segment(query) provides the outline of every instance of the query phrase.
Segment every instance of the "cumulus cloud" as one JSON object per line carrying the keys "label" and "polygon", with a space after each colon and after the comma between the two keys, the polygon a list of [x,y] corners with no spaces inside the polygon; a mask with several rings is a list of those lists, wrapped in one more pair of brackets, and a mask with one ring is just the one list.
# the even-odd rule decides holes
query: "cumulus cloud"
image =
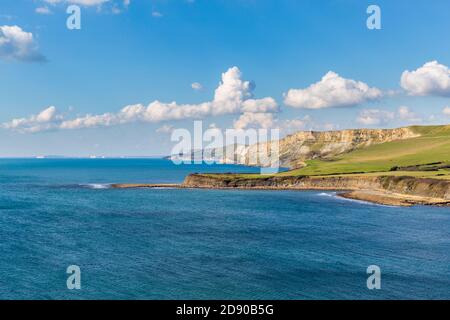
{"label": "cumulus cloud", "polygon": [[53,105],[41,111],[38,115],[33,115],[27,118],[18,118],[6,123],[2,124],[1,126],[6,129],[17,130],[15,131],[32,133],[42,131],[49,130],[57,128],[62,118],[62,116],[58,114],[56,109]]}
{"label": "cumulus cloud", "polygon": [[272,113],[243,113],[238,119],[234,121],[234,129],[247,129],[252,128],[256,129],[260,128],[267,129],[274,127],[274,117]]}
{"label": "cumulus cloud", "polygon": [[341,77],[335,72],[329,71],[319,82],[315,83],[304,89],[290,89],[284,96],[284,103],[289,106],[297,108],[316,109],[335,107],[341,107],[354,106],[366,102],[375,100],[382,97],[382,91],[374,87],[369,87],[366,83]]}
{"label": "cumulus cloud", "polygon": [[165,103],[157,100],[151,103],[146,107],[142,104],[127,106],[117,113],[108,113],[96,116],[88,115],[84,117],[68,121],[62,125],[64,129],[70,129],[87,127],[106,126],[127,123],[135,121],[154,122],[188,119],[196,119],[227,114],[235,114],[249,112],[274,112],[278,111],[278,106],[274,99],[269,97],[261,99],[253,99],[253,92],[254,86],[248,81],[242,80],[242,75],[238,67],[232,67],[222,75],[222,80],[215,92],[213,101],[204,102],[199,104],[179,104],[175,102]]}
{"label": "cumulus cloud", "polygon": [[450,71],[447,66],[440,64],[436,61],[426,62],[422,67],[412,71],[407,70],[402,73],[401,80],[401,87],[411,95],[418,96],[432,95],[443,96],[450,96]]}
{"label": "cumulus cloud", "polygon": [[363,125],[378,125],[387,124],[387,123],[395,118],[395,113],[387,111],[376,109],[364,109],[366,110],[362,110],[357,118],[357,122]]}
{"label": "cumulus cloud", "polygon": [[273,98],[269,97],[265,97],[267,98],[259,99],[250,99],[243,101],[242,106],[242,108],[241,108],[243,112],[252,113],[270,113],[275,112],[278,110],[278,106],[276,102]]}
{"label": "cumulus cloud", "polygon": [[[152,102],[147,106],[141,104],[129,105],[123,108],[119,112],[113,113],[107,113],[96,115],[88,114],[84,116],[73,119],[59,119],[58,129],[76,129],[85,128],[104,127],[136,122],[157,122],[187,119],[199,119],[211,116],[216,116],[228,114],[273,113],[278,111],[278,106],[274,99],[270,97],[259,99],[254,99],[253,94],[254,86],[251,82],[242,80],[242,74],[238,67],[232,67],[222,74],[222,80],[216,89],[213,100],[197,104],[179,104],[176,102],[165,103],[157,100]],[[262,116],[256,117],[262,121]],[[15,129],[12,126],[7,128]],[[44,126],[41,130],[45,130]]]}
{"label": "cumulus cloud", "polygon": [[19,26],[11,26],[5,25],[0,27],[0,58],[23,61],[35,62],[39,62],[45,61],[45,57],[39,53],[37,45],[35,41],[32,33],[23,31]]}
{"label": "cumulus cloud", "polygon": [[443,114],[450,117],[450,106],[446,106],[442,111]]}

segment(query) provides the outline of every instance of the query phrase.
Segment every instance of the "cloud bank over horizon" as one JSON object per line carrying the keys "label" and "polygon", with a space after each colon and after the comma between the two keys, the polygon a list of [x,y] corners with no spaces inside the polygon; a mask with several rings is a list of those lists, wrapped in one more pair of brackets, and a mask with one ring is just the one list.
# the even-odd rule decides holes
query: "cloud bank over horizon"
{"label": "cloud bank over horizon", "polygon": [[[156,123],[192,119],[201,119],[226,115],[238,115],[231,125],[236,129],[261,128],[279,128],[287,132],[299,129],[323,127],[312,121],[310,117],[279,120],[280,107],[273,97],[254,98],[255,83],[243,79],[241,70],[235,65],[222,74],[220,82],[214,92],[212,100],[194,104],[181,104],[175,101],[165,102],[155,100],[146,105],[140,103],[127,105],[117,112],[108,112],[100,114],[87,114],[73,118],[63,115],[53,106],[49,106],[37,114],[22,118],[16,118],[0,125],[1,128],[23,133],[34,133],[53,130],[69,130],[108,127],[132,123]],[[390,95],[361,81],[343,78],[331,70],[317,82],[304,89],[291,89],[283,95],[285,105],[293,108],[308,109],[320,109],[346,107],[355,107]],[[446,96],[450,88],[450,72],[447,66],[431,61],[414,71],[404,71],[401,76],[401,87],[411,96],[422,96],[431,95]],[[420,123],[432,119],[437,119],[435,115],[418,115],[407,106],[401,105],[396,111],[384,110],[377,108],[369,108],[360,110],[355,122],[363,125],[374,126],[386,125],[394,121],[402,123]],[[193,90],[203,90],[203,86],[197,81],[191,84]],[[448,116],[450,112],[447,105],[442,111],[443,116]],[[326,128],[336,128],[335,124],[327,123]],[[25,34],[24,39],[30,39],[29,35]],[[168,130],[157,130],[163,132]]]}
{"label": "cloud bank over horizon", "polygon": [[[59,114],[54,106],[49,107],[38,114],[23,118],[18,118],[2,124],[3,128],[25,133],[32,133],[51,130],[71,130],[76,129],[106,127],[136,122],[159,122],[188,119],[202,119],[206,117],[232,114],[259,115],[253,117],[261,119],[279,111],[279,107],[276,101],[271,96],[260,99],[255,99],[253,93],[255,86],[252,82],[243,80],[241,72],[238,67],[232,67],[222,74],[222,79],[215,91],[213,100],[197,104],[179,104],[175,102],[166,103],[155,100],[146,106],[142,104],[127,105],[116,113],[106,113],[95,115],[90,114],[72,119],[66,119],[63,115]],[[242,121],[240,126],[245,126]]]}

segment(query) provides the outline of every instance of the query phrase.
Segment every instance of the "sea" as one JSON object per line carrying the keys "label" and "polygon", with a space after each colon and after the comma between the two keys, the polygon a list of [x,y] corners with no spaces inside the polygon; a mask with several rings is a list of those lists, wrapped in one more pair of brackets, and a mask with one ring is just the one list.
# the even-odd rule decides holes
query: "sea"
{"label": "sea", "polygon": [[392,207],[339,198],[331,191],[206,190],[161,188],[155,189],[111,189],[111,183],[180,183],[189,172],[259,172],[258,168],[230,165],[176,165],[166,159],[0,159],[0,299],[450,299],[450,209],[430,206]]}

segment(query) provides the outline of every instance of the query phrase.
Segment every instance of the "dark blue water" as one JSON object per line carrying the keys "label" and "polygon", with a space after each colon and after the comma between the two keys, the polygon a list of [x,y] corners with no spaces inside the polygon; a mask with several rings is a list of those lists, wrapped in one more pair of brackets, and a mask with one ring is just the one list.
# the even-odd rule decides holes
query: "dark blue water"
{"label": "dark blue water", "polygon": [[[251,172],[257,169],[233,166],[175,166],[165,160],[0,160],[0,298],[41,299],[339,299],[400,299],[450,298],[450,209],[428,207],[396,208],[349,201],[337,198],[330,192],[189,190],[155,189],[118,190],[105,188],[104,184],[116,182],[180,182],[189,172],[228,171]],[[81,269],[81,290],[68,290],[66,286],[66,267],[77,264]],[[366,267],[378,264],[382,273],[380,290],[368,290],[366,286]]]}

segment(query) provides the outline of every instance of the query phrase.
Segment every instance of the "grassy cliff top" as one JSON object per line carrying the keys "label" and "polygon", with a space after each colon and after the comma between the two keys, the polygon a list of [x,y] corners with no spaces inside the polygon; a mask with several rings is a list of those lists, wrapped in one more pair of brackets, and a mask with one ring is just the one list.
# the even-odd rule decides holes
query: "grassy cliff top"
{"label": "grassy cliff top", "polygon": [[324,175],[346,173],[390,172],[394,167],[404,167],[422,165],[434,163],[439,163],[443,165],[450,164],[450,125],[445,126],[416,126],[410,128],[415,132],[422,135],[418,137],[373,145],[347,153],[330,160],[310,160],[306,161],[307,166],[303,168],[286,172],[281,174],[298,175]]}
{"label": "grassy cliff top", "polygon": [[[413,126],[408,128],[421,136],[417,137],[372,145],[343,154],[332,159],[322,160],[305,160],[306,166],[302,168],[288,171],[278,174],[281,176],[315,176],[348,174],[369,175],[401,175],[421,177],[430,177],[442,179],[450,179],[450,125],[444,125],[440,126]],[[246,174],[239,177],[251,178],[266,177],[255,174]]]}

